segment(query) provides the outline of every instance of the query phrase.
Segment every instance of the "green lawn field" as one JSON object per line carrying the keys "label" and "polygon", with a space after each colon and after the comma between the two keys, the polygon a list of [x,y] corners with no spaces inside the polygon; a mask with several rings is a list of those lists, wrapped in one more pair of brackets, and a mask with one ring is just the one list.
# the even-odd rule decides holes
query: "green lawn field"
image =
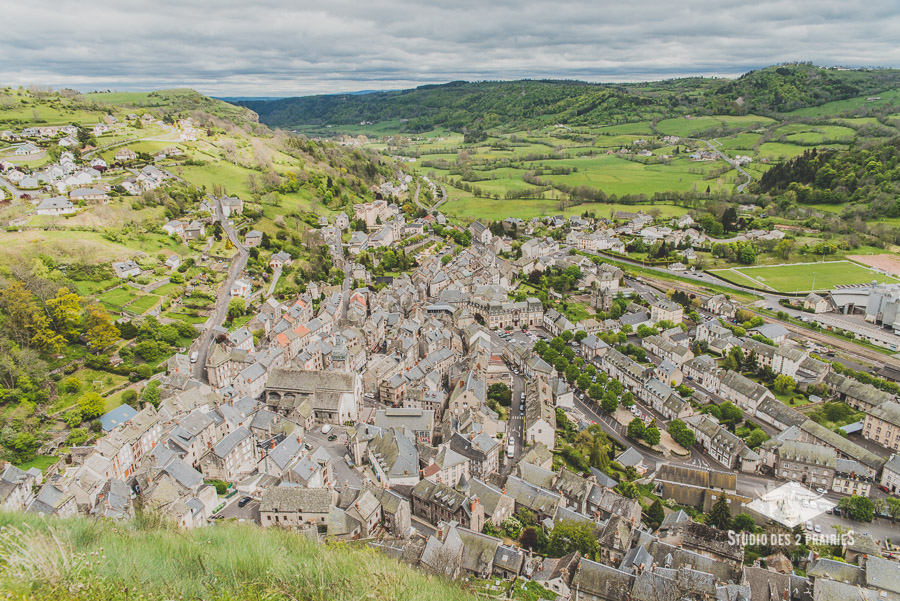
{"label": "green lawn field", "polygon": [[732,282],[743,285],[755,281],[758,288],[769,288],[775,291],[789,293],[827,290],[843,284],[859,284],[874,281],[885,283],[900,283],[899,279],[879,273],[864,266],[848,261],[832,261],[823,263],[813,263],[757,267],[745,267],[710,271],[715,275]]}

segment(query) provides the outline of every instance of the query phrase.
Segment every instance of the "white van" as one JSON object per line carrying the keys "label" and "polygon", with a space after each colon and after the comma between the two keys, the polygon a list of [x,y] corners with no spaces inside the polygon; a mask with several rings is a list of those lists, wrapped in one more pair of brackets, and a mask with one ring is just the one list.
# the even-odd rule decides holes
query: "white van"
{"label": "white van", "polygon": [[326,435],[332,430],[333,426],[330,424],[325,424],[321,429],[321,434]]}
{"label": "white van", "polygon": [[190,357],[190,361],[192,364],[197,362],[198,360],[199,352],[195,350],[191,353]]}

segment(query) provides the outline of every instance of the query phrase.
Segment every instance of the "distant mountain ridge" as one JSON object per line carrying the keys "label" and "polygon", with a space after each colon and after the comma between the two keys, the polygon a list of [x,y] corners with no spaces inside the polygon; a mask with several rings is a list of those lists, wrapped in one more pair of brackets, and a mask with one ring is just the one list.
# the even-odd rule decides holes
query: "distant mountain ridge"
{"label": "distant mountain ridge", "polygon": [[397,120],[404,131],[419,132],[441,127],[461,132],[464,128],[489,128],[510,129],[544,125],[559,122],[573,125],[605,123],[611,124],[686,114],[775,114],[900,87],[900,69],[868,69],[850,70],[818,67],[805,62],[769,67],[749,72],[735,79],[685,78],[645,83],[611,84],[558,80],[532,80],[477,82],[456,81],[444,84],[426,85],[412,89],[361,94],[336,94],[265,100],[235,101],[257,113],[262,123],[275,127],[346,125]]}

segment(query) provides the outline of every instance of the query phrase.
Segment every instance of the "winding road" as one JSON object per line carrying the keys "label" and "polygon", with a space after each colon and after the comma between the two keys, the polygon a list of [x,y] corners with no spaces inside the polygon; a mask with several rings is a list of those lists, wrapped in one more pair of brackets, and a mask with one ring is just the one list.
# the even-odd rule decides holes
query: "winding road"
{"label": "winding road", "polygon": [[706,143],[710,150],[714,152],[735,168],[739,172],[747,178],[745,182],[737,186],[735,190],[739,193],[742,193],[746,187],[751,182],[752,178],[742,167],[736,164],[726,155],[717,148],[711,141],[694,138],[685,138],[694,141],[700,141]]}
{"label": "winding road", "polygon": [[230,292],[233,285],[245,268],[250,253],[242,244],[236,231],[225,217],[221,207],[220,198],[210,197],[214,202],[216,217],[221,224],[227,236],[238,251],[231,261],[226,281],[220,290],[213,313],[206,322],[204,331],[191,348],[199,353],[196,364],[200,367],[194,375],[204,383],[209,383],[205,367],[207,357],[212,340],[214,329],[222,325],[227,315],[227,307],[231,299]]}

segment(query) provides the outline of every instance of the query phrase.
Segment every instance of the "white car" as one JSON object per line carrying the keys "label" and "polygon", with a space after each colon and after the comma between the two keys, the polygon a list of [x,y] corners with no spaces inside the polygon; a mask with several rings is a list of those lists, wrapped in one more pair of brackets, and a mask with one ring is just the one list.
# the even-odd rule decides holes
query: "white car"
{"label": "white car", "polygon": [[815,524],[814,527],[814,531],[817,533],[821,533],[822,531],[821,527],[819,524]]}
{"label": "white car", "polygon": [[813,531],[813,525],[811,521],[807,521],[805,524],[805,529],[808,531]]}

